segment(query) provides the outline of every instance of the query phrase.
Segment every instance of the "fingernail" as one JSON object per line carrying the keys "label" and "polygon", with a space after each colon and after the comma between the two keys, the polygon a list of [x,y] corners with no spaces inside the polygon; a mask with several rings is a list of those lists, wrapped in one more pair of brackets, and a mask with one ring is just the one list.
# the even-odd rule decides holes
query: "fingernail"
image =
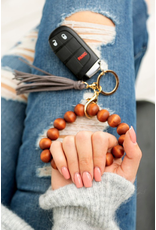
{"label": "fingernail", "polygon": [[94,175],[95,181],[99,182],[100,180],[101,182],[101,171],[99,167],[95,167],[94,170]]}
{"label": "fingernail", "polygon": [[90,173],[86,172],[83,173],[83,178],[84,186],[87,187],[92,187],[92,179]]}
{"label": "fingernail", "polygon": [[75,183],[77,188],[79,188],[83,187],[83,185],[81,177],[79,173],[75,173],[74,178]]}
{"label": "fingernail", "polygon": [[62,175],[63,175],[65,179],[69,179],[70,177],[70,175],[68,169],[66,167],[62,167],[61,169]]}
{"label": "fingernail", "polygon": [[131,126],[129,130],[129,132],[130,138],[133,143],[136,143],[136,134],[132,126]]}

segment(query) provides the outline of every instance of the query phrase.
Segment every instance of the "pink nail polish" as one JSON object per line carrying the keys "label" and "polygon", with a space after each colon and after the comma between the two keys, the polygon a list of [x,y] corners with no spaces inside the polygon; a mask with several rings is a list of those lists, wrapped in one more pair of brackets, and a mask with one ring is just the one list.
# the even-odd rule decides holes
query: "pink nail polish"
{"label": "pink nail polish", "polygon": [[65,179],[69,179],[70,177],[70,175],[68,169],[66,167],[62,167],[61,170],[62,173]]}
{"label": "pink nail polish", "polygon": [[95,167],[94,170],[94,175],[95,181],[99,182],[100,180],[101,182],[101,171],[99,167]]}
{"label": "pink nail polish", "polygon": [[133,143],[136,143],[136,134],[132,126],[131,126],[129,130],[129,132],[130,138]]}
{"label": "pink nail polish", "polygon": [[78,188],[84,187],[83,186],[83,185],[81,177],[79,173],[75,173],[74,178],[75,183],[77,187]]}
{"label": "pink nail polish", "polygon": [[87,187],[92,187],[92,179],[90,173],[86,172],[83,173],[83,178],[84,186]]}

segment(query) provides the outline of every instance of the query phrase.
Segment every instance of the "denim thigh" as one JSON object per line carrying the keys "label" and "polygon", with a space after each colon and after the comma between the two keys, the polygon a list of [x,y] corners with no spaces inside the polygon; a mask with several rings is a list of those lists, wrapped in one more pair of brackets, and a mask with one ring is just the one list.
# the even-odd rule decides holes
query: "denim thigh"
{"label": "denim thigh", "polygon": [[16,95],[16,89],[18,82],[14,80],[14,75],[13,73],[15,69],[24,72],[31,73],[31,68],[25,63],[20,60],[20,58],[27,62],[32,63],[34,59],[34,54],[35,46],[37,38],[36,37],[39,28],[35,28],[30,31],[19,41],[2,57],[1,62],[1,127],[2,125],[1,132],[1,202],[5,205],[9,207],[12,197],[16,190],[16,178],[15,180],[17,162],[19,150],[22,143],[22,137],[24,126],[25,112],[27,104],[27,94],[20,95]]}
{"label": "denim thigh", "polygon": [[[48,0],[45,4],[41,21],[35,56],[34,65],[55,75],[75,79],[71,73],[61,62],[52,51],[49,46],[48,41],[49,34],[59,25],[64,21],[66,17],[76,12],[87,10],[99,13],[109,18],[114,22],[116,35],[113,41],[106,45],[102,44],[100,47],[101,59],[105,61],[109,68],[116,72],[119,76],[120,84],[116,93],[107,97],[102,95],[99,96],[98,104],[102,107],[108,109],[113,113],[118,113],[124,123],[125,122],[136,129],[136,113],[135,90],[135,76],[134,53],[133,20],[133,1],[111,0],[101,0],[91,1],[85,0],[75,1]],[[64,113],[69,110],[73,110],[74,106],[79,103],[83,98],[86,90],[79,91],[75,90],[65,90],[67,91],[31,93],[29,96],[26,112],[25,127],[23,135],[22,144],[19,154],[16,174],[17,186],[17,191],[14,196],[11,203],[11,208],[20,216],[27,221],[30,225],[36,229],[51,229],[52,223],[52,215],[40,209],[38,203],[38,199],[39,195],[45,192],[50,185],[51,177],[44,172],[44,176],[40,173],[46,167],[40,160],[40,150],[38,146],[38,140],[50,126],[56,118],[63,117]],[[121,206],[117,213],[117,220],[121,229],[126,230],[130,230],[135,229],[136,217],[136,193],[126,204]],[[108,91],[112,86],[113,80],[110,76],[101,81],[104,88]],[[109,127],[106,131],[118,137],[115,129]],[[97,80],[97,74],[87,81],[90,83]],[[33,70],[33,73],[40,74],[37,70]],[[140,0],[140,5],[143,2]]]}
{"label": "denim thigh", "polygon": [[30,67],[18,60],[18,57],[13,55],[4,55],[1,60],[2,76],[1,74],[2,86],[1,109],[1,201],[3,205],[9,206],[11,201],[12,197],[16,190],[16,181],[15,179],[17,162],[19,150],[21,145],[23,129],[24,129],[24,124],[26,105],[25,99],[19,98],[15,95],[14,91],[11,85],[11,83],[13,76],[12,72],[15,68],[20,71],[31,72]]}

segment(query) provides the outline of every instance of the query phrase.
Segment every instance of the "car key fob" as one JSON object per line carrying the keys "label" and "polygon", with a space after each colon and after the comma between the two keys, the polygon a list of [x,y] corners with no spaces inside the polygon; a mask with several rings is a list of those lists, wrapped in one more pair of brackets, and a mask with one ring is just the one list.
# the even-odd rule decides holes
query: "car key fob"
{"label": "car key fob", "polygon": [[76,32],[72,29],[66,26],[61,26],[57,28],[50,34],[49,39],[49,43],[52,49],[58,57],[68,68],[79,80],[86,80],[90,78],[96,73],[100,70],[100,60],[96,54],[93,51]]}

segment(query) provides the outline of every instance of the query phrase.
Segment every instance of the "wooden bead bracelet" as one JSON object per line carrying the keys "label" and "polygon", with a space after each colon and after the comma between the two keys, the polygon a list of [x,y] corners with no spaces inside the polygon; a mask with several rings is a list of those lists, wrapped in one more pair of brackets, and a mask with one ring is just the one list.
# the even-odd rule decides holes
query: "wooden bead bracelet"
{"label": "wooden bead bracelet", "polygon": [[[121,119],[119,115],[115,114],[110,115],[108,110],[103,109],[99,111],[99,106],[95,103],[91,103],[87,106],[86,110],[87,114],[91,117],[95,116],[96,115],[98,120],[101,122],[108,122],[109,126],[117,128],[117,132],[120,136],[118,140],[118,145],[114,146],[111,150],[111,154],[109,151],[106,155],[106,166],[110,166],[113,162],[113,158],[121,158],[124,154],[123,141],[124,143],[125,134],[129,129],[129,125],[125,123],[121,123]],[[50,151],[50,147],[52,143],[52,141],[57,140],[59,137],[59,130],[63,130],[66,126],[66,122],[71,123],[75,122],[77,116],[81,116],[79,117],[85,116],[85,106],[81,104],[77,104],[74,109],[74,113],[73,111],[68,111],[64,114],[64,118],[57,118],[54,122],[53,124],[54,128],[50,128],[47,132],[47,138],[44,138],[40,140],[39,145],[42,150],[40,157],[43,162],[47,163],[51,162],[51,166],[55,169],[57,169],[57,167],[53,159]]]}
{"label": "wooden bead bracelet", "polygon": [[[86,89],[90,89],[94,90],[94,94],[92,98],[87,99],[86,105],[79,104],[75,106],[74,111],[68,111],[64,114],[64,118],[57,118],[54,122],[54,128],[50,128],[47,132],[47,138],[40,139],[39,146],[43,150],[40,157],[43,162],[47,163],[51,162],[51,166],[56,169],[57,168],[50,152],[50,148],[52,141],[53,141],[59,138],[59,130],[63,130],[66,126],[66,122],[68,123],[72,123],[76,120],[76,116],[86,116],[88,119],[96,115],[97,115],[97,119],[101,122],[108,122],[109,126],[113,127],[117,127],[117,132],[120,136],[118,140],[118,144],[112,148],[111,153],[108,152],[106,155],[106,165],[108,166],[113,163],[113,158],[121,158],[124,154],[123,141],[124,143],[125,134],[129,129],[129,125],[125,123],[121,123],[121,119],[119,115],[116,114],[110,115],[108,111],[104,109],[100,110],[97,104],[98,97],[100,93],[107,96],[112,94],[118,89],[119,83],[119,79],[117,75],[114,71],[110,70],[105,70],[107,71],[102,70],[98,77],[96,82],[94,82],[90,85],[86,82],[81,81],[77,82],[71,80],[67,78],[55,76],[26,62],[22,59],[20,60],[28,65],[32,68],[36,69],[41,72],[49,76],[49,78],[38,75],[29,75],[28,73],[24,73],[19,71],[15,71],[15,79],[22,81],[18,84],[20,84],[24,82],[28,83],[16,88],[17,94],[32,92],[61,90],[74,88],[79,90]],[[106,73],[110,73],[114,75],[116,82],[114,89],[108,92],[103,91],[100,82],[101,77],[105,75]],[[46,85],[47,87],[41,87],[41,81],[44,86]],[[48,84],[43,84],[44,81],[48,82]],[[57,83],[62,86],[58,87]],[[33,82],[33,88],[32,85]],[[51,85],[51,87],[48,86]]]}

